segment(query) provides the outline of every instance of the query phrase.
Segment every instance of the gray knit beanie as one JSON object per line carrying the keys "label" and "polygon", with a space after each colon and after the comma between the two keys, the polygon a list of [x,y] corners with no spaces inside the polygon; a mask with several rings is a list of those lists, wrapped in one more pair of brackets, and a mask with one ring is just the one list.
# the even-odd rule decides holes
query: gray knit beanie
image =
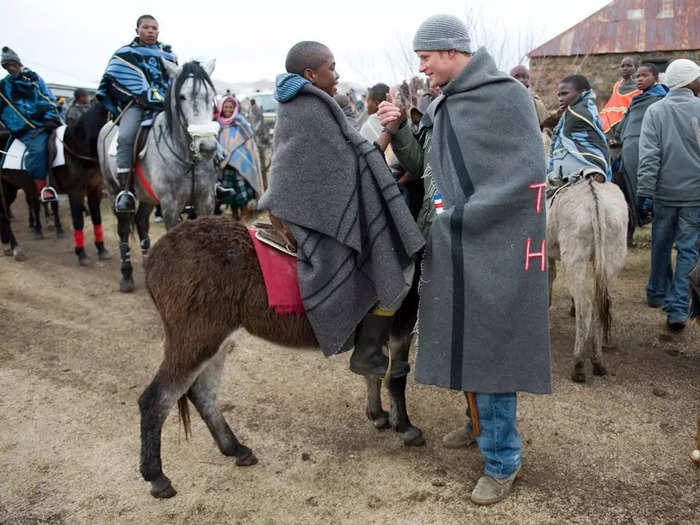
{"label": "gray knit beanie", "polygon": [[21,61],[19,57],[10,47],[5,46],[2,48],[1,63],[3,67],[6,63],[15,62],[21,65]]}
{"label": "gray knit beanie", "polygon": [[458,17],[451,15],[443,15],[434,15],[425,20],[418,29],[415,35],[413,42],[414,51],[432,51],[449,50],[453,49],[458,51],[471,53],[470,38],[466,26]]}

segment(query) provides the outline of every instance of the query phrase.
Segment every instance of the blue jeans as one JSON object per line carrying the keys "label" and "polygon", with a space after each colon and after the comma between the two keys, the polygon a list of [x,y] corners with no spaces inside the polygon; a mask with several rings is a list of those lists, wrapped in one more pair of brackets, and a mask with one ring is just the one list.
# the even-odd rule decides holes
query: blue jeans
{"label": "blue jeans", "polygon": [[36,134],[36,130],[30,130],[22,135],[20,139],[27,149],[24,161],[25,169],[33,179],[45,180],[47,175],[47,164],[48,160],[47,143],[49,135],[49,131],[42,131]]}
{"label": "blue jeans", "polygon": [[[700,206],[686,207],[666,206],[655,202],[653,208],[651,259],[651,270],[646,291],[648,304],[655,306],[662,306],[670,321],[684,321],[688,319],[689,299],[689,284],[687,276],[699,256],[695,245],[700,229]],[[677,256],[675,273],[673,269],[671,255],[674,242],[677,248]]]}
{"label": "blue jeans", "polygon": [[[522,443],[517,428],[517,397],[515,393],[483,394],[475,393],[481,432],[480,436],[476,437],[476,441],[485,459],[485,473],[495,478],[505,478],[516,472],[520,467],[522,448]],[[466,426],[469,431],[473,431],[471,418]],[[469,408],[467,408],[467,417],[470,417]]]}

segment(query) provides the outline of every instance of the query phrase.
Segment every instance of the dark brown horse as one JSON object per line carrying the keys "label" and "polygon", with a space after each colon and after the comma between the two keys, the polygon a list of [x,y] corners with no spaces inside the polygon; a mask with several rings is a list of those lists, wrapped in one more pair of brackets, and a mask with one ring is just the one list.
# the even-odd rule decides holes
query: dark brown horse
{"label": "dark brown horse", "polygon": [[[81,265],[89,264],[89,260],[83,244],[84,210],[84,202],[86,197],[94,229],[95,243],[100,261],[111,257],[104,244],[101,222],[100,203],[102,195],[102,180],[97,157],[97,137],[100,129],[109,119],[109,113],[100,103],[95,102],[87,112],[75,123],[66,128],[63,140],[66,164],[51,169],[51,181],[59,193],[68,194],[74,231],[75,252]],[[2,193],[0,199],[0,233],[2,237],[3,249],[6,255],[15,255],[15,259],[23,259],[24,255],[11,230],[9,219],[9,207],[15,199],[18,188],[23,190],[30,208],[30,226],[35,235],[41,239],[40,207],[39,194],[32,179],[25,171],[11,170],[2,170]],[[55,212],[58,235],[62,231],[56,207]],[[5,144],[2,133],[10,134],[5,130],[0,130],[0,143]]]}
{"label": "dark brown horse", "polygon": [[101,222],[100,204],[102,196],[103,183],[97,156],[97,139],[100,129],[110,119],[110,114],[100,102],[94,102],[90,108],[74,123],[67,128],[64,137],[64,148],[67,169],[56,175],[56,183],[60,192],[68,194],[74,231],[75,252],[80,265],[89,265],[89,259],[83,244],[84,212],[84,203],[86,198],[93,226],[95,243],[99,260],[110,260],[111,256],[105,247]]}
{"label": "dark brown horse", "polygon": [[[3,169],[0,167],[0,241],[2,245],[3,254],[7,256],[13,256],[16,261],[23,261],[26,257],[17,241],[11,227],[11,214],[10,209],[16,198],[19,190],[22,190],[29,208],[29,226],[36,238],[41,239],[43,235],[41,223],[41,203],[39,197],[39,191],[34,180],[26,170]],[[5,127],[0,127],[0,149],[6,151],[9,147],[11,140],[10,132]],[[57,236],[61,237],[63,232],[58,213],[58,207],[57,202],[52,203]],[[51,169],[51,173],[54,177],[65,170],[65,166]],[[0,166],[4,159],[4,154],[0,153]]]}
{"label": "dark brown horse", "polygon": [[[172,229],[154,245],[145,266],[147,288],[162,318],[165,336],[163,360],[153,380],[139,398],[141,417],[141,451],[140,468],[143,478],[151,483],[151,494],[158,498],[173,497],[176,493],[162,469],[161,454],[161,426],[177,400],[187,436],[189,432],[188,399],[195,405],[222,453],[235,458],[236,466],[254,465],[257,460],[251,449],[239,442],[224,418],[217,402],[219,382],[228,350],[225,340],[236,343],[236,333],[241,329],[272,342],[289,346],[318,346],[307,317],[294,315],[278,316],[268,306],[265,286],[252,241],[245,226],[228,218],[205,217],[182,223]],[[378,429],[391,426],[399,433],[407,446],[419,446],[425,443],[422,432],[411,424],[406,409],[405,393],[406,377],[392,378],[387,382],[391,400],[390,414],[382,409],[380,395],[381,377],[367,378],[367,396],[366,415]],[[392,359],[407,360],[418,303],[416,282],[395,318],[391,339]]]}

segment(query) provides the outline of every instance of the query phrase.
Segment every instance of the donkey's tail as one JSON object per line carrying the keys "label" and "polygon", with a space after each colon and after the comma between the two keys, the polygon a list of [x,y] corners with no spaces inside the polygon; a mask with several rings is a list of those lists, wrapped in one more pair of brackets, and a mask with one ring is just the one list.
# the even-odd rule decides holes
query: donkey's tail
{"label": "donkey's tail", "polygon": [[191,433],[191,420],[190,416],[188,399],[186,394],[179,398],[178,403],[178,409],[180,420],[183,426],[185,434],[185,439],[188,440]]}
{"label": "donkey's tail", "polygon": [[594,269],[594,301],[597,312],[602,324],[603,328],[604,341],[608,341],[610,336],[612,321],[612,317],[610,308],[611,304],[611,299],[609,294],[608,279],[606,268],[607,264],[606,257],[606,238],[605,217],[602,213],[601,208],[601,203],[593,180],[589,179],[588,183],[592,193],[594,209],[592,214]]}

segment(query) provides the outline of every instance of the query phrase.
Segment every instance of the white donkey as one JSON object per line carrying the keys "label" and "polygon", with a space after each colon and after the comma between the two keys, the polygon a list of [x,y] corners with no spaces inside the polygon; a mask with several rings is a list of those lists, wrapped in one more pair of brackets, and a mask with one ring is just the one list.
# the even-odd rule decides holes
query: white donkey
{"label": "white donkey", "polygon": [[[160,202],[166,228],[170,229],[180,221],[180,213],[186,205],[192,205],[195,215],[211,215],[214,211],[216,169],[213,160],[217,147],[218,123],[213,120],[216,91],[210,77],[214,67],[214,59],[203,66],[197,61],[187,62],[181,68],[167,60],[163,62],[173,81],[165,101],[165,110],[155,116],[144,150],[139,156],[134,185],[139,204],[134,220],[141,243],[141,251],[145,255],[150,247],[148,234],[149,216],[154,206]],[[114,196],[122,189],[116,175],[116,129],[114,123],[109,122],[101,129],[98,139],[98,155],[106,189]],[[121,260],[120,291],[129,292],[134,289],[129,243],[131,220],[129,214],[117,213]]]}
{"label": "white donkey", "polygon": [[[556,259],[562,261],[568,284],[569,291],[574,301],[576,318],[576,334],[572,379],[577,382],[585,382],[584,360],[586,351],[590,351],[594,375],[605,375],[607,371],[603,363],[602,348],[604,341],[608,341],[611,327],[610,296],[609,292],[624,265],[627,251],[626,241],[628,217],[627,205],[623,193],[616,184],[609,182],[602,183],[584,176],[576,182],[561,188],[548,198],[547,233],[550,297],[556,273]],[[590,298],[586,285],[589,263],[592,263],[593,289]]]}

